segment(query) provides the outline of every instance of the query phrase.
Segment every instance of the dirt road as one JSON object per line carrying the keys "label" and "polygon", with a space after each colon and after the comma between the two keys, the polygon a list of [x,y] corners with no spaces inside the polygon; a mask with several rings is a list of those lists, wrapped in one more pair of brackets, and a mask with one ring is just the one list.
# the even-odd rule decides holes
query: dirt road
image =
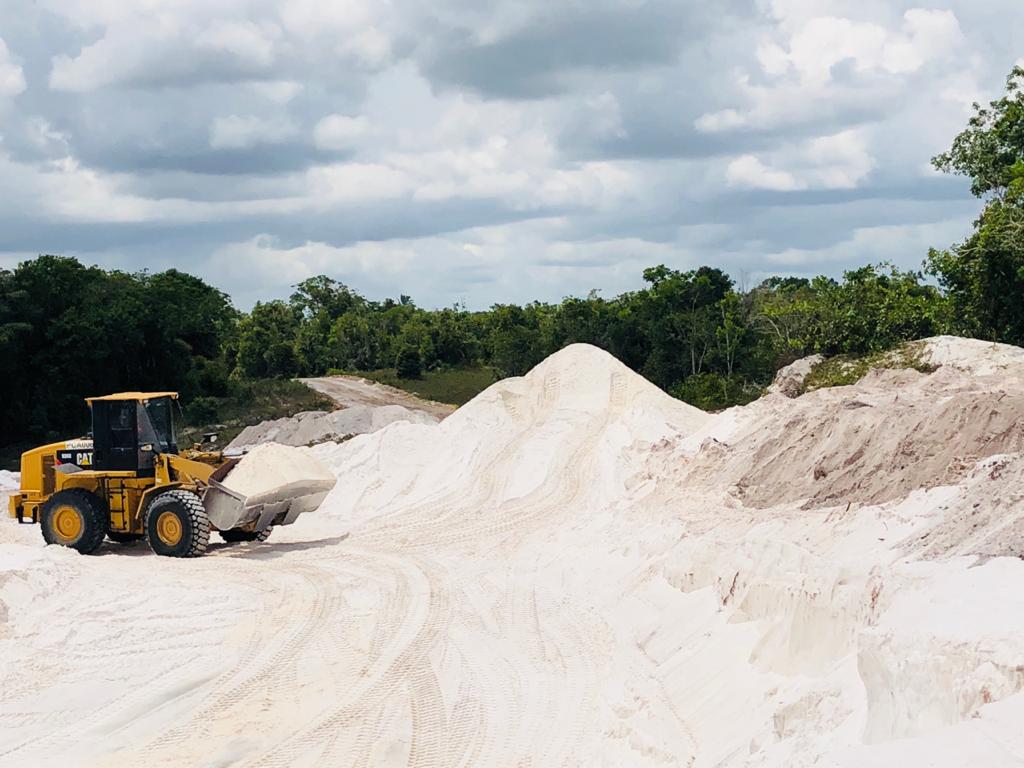
{"label": "dirt road", "polygon": [[304,378],[299,380],[313,389],[329,397],[342,407],[357,405],[373,406],[400,405],[410,409],[423,411],[442,419],[456,409],[451,405],[423,399],[402,390],[355,376],[334,376],[330,377]]}

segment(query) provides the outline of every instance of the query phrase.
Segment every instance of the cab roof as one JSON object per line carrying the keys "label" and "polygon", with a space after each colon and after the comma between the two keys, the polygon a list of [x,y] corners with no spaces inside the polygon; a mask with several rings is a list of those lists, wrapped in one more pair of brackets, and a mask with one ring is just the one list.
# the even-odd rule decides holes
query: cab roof
{"label": "cab roof", "polygon": [[166,397],[174,399],[178,398],[178,392],[135,392],[123,392],[103,396],[87,397],[85,402],[91,403],[95,401],[140,401]]}

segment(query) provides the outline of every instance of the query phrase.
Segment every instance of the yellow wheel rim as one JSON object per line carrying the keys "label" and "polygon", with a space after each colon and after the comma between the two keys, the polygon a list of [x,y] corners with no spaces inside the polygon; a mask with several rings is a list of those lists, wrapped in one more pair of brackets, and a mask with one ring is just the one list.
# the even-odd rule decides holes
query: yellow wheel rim
{"label": "yellow wheel rim", "polygon": [[158,516],[157,521],[157,534],[163,544],[170,546],[175,546],[181,542],[183,530],[180,519],[173,512],[165,511]]}
{"label": "yellow wheel rim", "polygon": [[53,517],[53,527],[56,534],[60,539],[66,542],[73,542],[80,536],[84,527],[84,521],[79,511],[72,507],[66,506],[57,509]]}

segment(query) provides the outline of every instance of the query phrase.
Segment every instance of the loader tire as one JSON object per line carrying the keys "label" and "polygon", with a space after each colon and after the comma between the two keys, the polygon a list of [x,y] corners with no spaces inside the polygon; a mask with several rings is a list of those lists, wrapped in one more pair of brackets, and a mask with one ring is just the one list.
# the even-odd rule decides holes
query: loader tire
{"label": "loader tire", "polygon": [[174,557],[193,557],[201,555],[206,551],[209,542],[210,525],[207,513],[199,497],[190,491],[175,489],[160,494],[150,504],[146,512],[145,531],[150,547],[157,554]]}
{"label": "loader tire", "polygon": [[266,541],[272,530],[273,526],[269,526],[263,530],[258,532],[246,531],[239,529],[231,529],[219,531],[220,536],[224,541],[229,543],[246,542],[261,542]]}
{"label": "loader tire", "polygon": [[112,541],[124,545],[130,545],[135,544],[141,541],[145,538],[145,534],[127,533],[119,531],[108,531],[106,535]]}
{"label": "loader tire", "polygon": [[47,544],[55,544],[72,548],[83,554],[90,554],[96,551],[102,543],[108,527],[108,515],[104,504],[98,496],[84,489],[68,489],[53,494],[42,507],[41,521],[42,535]]}

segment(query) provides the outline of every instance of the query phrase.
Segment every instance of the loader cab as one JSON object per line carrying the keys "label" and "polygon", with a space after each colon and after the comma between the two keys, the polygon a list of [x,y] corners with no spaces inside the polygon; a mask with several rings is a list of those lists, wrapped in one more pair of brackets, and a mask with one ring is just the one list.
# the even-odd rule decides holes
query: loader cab
{"label": "loader cab", "polygon": [[173,416],[174,401],[178,394],[169,392],[151,393],[130,392],[86,399],[92,409],[93,458],[92,469],[99,471],[130,471],[145,475],[153,474],[157,456],[162,453],[178,454]]}

